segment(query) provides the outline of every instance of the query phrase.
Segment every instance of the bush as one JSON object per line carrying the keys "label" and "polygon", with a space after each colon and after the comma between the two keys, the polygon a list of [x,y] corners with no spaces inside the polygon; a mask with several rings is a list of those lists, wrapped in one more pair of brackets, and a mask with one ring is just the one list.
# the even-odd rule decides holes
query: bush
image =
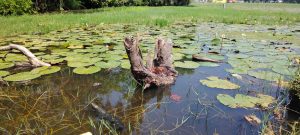
{"label": "bush", "polygon": [[300,70],[298,70],[295,75],[292,81],[290,81],[289,86],[289,90],[291,90],[291,92],[297,96],[298,96],[299,100],[300,98]]}
{"label": "bush", "polygon": [[72,10],[81,9],[82,8],[82,4],[80,0],[64,0],[63,3],[64,1],[63,6],[64,9]]}
{"label": "bush", "polygon": [[0,0],[0,14],[3,15],[20,15],[28,13],[32,13],[33,11],[44,12],[54,11],[67,10],[85,9],[89,9],[107,7],[128,6],[182,6],[190,4],[190,0]]}
{"label": "bush", "polygon": [[32,5],[33,7],[32,3],[33,4],[31,0],[0,0],[0,14],[3,15],[20,15],[28,13],[33,13],[34,9],[33,11]]}

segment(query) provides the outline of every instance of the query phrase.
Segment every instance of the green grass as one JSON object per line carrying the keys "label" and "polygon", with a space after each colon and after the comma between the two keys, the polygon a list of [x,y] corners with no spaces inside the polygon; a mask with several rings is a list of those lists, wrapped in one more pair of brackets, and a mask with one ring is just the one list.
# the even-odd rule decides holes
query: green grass
{"label": "green grass", "polygon": [[245,3],[241,4],[226,4],[226,9],[223,9],[223,6],[219,4],[196,4],[186,7],[126,7],[108,8],[93,10],[85,10],[79,13],[70,12],[68,13],[55,13],[31,15],[0,17],[0,37],[3,37],[21,34],[44,33],[55,30],[66,29],[73,27],[94,25],[102,23],[133,23],[149,25],[153,25],[166,26],[171,23],[178,21],[208,22],[216,22],[246,24],[256,24],[279,25],[286,25],[298,23],[300,22],[300,5],[294,4],[250,4]]}

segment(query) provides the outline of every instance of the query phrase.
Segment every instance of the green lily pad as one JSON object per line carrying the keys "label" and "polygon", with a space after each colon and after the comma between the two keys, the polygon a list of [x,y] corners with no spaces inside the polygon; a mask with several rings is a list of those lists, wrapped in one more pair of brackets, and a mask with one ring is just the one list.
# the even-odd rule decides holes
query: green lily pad
{"label": "green lily pad", "polygon": [[67,65],[70,67],[83,67],[92,65],[95,63],[89,62],[75,61],[68,61]]}
{"label": "green lily pad", "polygon": [[183,58],[185,55],[181,53],[174,53],[173,56],[173,60],[179,60],[183,59]]}
{"label": "green lily pad", "polygon": [[175,67],[177,67],[189,69],[194,69],[199,67],[201,65],[199,63],[191,61],[185,61],[183,62],[178,61],[174,62]]}
{"label": "green lily pad", "polygon": [[119,66],[120,64],[120,62],[114,61],[110,61],[106,62],[98,62],[94,64],[96,66],[102,68],[115,68]]}
{"label": "green lily pad", "polygon": [[207,54],[205,55],[204,56],[204,57],[216,60],[224,60],[225,58],[225,57],[221,55]]}
{"label": "green lily pad", "polygon": [[121,62],[121,68],[126,69],[130,69],[131,66],[129,61],[127,60],[125,60]]}
{"label": "green lily pad", "polygon": [[226,69],[226,71],[234,74],[247,74],[250,69],[251,68],[245,67],[235,67],[232,69]]}
{"label": "green lily pad", "polygon": [[60,63],[64,61],[64,58],[60,58],[58,59],[44,60],[42,61],[52,64],[56,64]]}
{"label": "green lily pad", "polygon": [[10,74],[8,71],[0,71],[0,77],[6,76]]}
{"label": "green lily pad", "polygon": [[93,74],[98,72],[102,69],[100,68],[95,66],[91,66],[89,67],[85,68],[87,67],[78,67],[73,70],[74,73],[79,74]]}
{"label": "green lily pad", "polygon": [[258,94],[257,93],[257,97],[250,96],[241,94],[236,94],[235,98],[232,97],[232,96],[225,94],[218,94],[217,97],[218,101],[223,104],[231,108],[253,108],[257,106],[258,106],[262,108],[266,108],[275,101],[273,97],[268,95]]}
{"label": "green lily pad", "polygon": [[110,61],[122,60],[123,58],[123,56],[119,55],[115,55],[110,54],[106,55],[107,56],[103,59],[105,60]]}
{"label": "green lily pad", "polygon": [[34,79],[39,77],[42,75],[30,72],[20,72],[22,73],[17,73],[12,75],[6,76],[8,77],[3,78],[3,80],[8,81],[25,81]]}
{"label": "green lily pad", "polygon": [[219,66],[219,64],[210,62],[200,62],[200,66],[209,67],[215,67]]}
{"label": "green lily pad", "polygon": [[248,74],[249,75],[257,78],[260,79],[271,81],[277,81],[281,79],[282,77],[280,74],[269,71],[249,71]]}
{"label": "green lily pad", "polygon": [[214,46],[220,45],[221,43],[221,39],[217,38],[215,38],[211,40],[211,44]]}
{"label": "green lily pad", "polygon": [[213,76],[211,76],[206,79],[208,80],[200,80],[200,81],[202,84],[212,88],[228,89],[237,89],[241,87],[227,80],[219,79],[220,78]]}
{"label": "green lily pad", "polygon": [[297,69],[295,68],[289,68],[285,66],[276,66],[272,68],[273,71],[280,74],[284,75],[293,76],[295,73]]}
{"label": "green lily pad", "polygon": [[11,62],[16,61],[28,61],[27,57],[23,55],[19,54],[16,54],[10,53],[6,56],[5,61],[13,61]]}
{"label": "green lily pad", "polygon": [[33,69],[31,72],[35,74],[45,75],[55,73],[59,71],[60,71],[61,68],[57,66],[52,66],[48,67],[44,66],[46,67],[41,67]]}
{"label": "green lily pad", "polygon": [[5,63],[0,63],[0,69],[4,69],[9,68],[14,66],[14,63],[8,62],[3,62]]}

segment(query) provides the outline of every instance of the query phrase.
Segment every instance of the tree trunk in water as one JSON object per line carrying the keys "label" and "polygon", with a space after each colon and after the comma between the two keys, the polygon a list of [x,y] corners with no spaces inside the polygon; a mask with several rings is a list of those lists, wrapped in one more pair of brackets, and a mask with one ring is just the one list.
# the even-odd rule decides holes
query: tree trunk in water
{"label": "tree trunk in water", "polygon": [[5,51],[9,50],[16,49],[22,52],[28,59],[31,65],[35,67],[46,66],[52,66],[49,64],[44,62],[37,59],[37,57],[26,48],[20,45],[12,44],[7,45],[9,46],[0,46],[0,51]]}
{"label": "tree trunk in water", "polygon": [[143,60],[141,51],[139,47],[139,43],[140,39],[139,37],[135,38],[131,37],[126,37],[124,43],[125,48],[131,65],[131,71],[134,77],[140,84],[144,86],[144,89],[154,85],[155,86],[169,85],[175,82],[177,74],[177,71],[173,68],[172,63],[172,53],[171,55],[173,45],[171,40],[164,40],[160,38],[158,39],[157,40],[155,48],[154,56],[154,60],[153,61],[151,57],[149,52],[148,54],[146,67],[143,63]]}

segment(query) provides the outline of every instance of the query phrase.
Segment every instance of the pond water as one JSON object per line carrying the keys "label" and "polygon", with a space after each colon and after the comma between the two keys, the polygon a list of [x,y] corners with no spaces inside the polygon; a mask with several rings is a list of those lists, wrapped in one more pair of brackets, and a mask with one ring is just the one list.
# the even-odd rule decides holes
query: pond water
{"label": "pond water", "polygon": [[[264,127],[264,123],[271,122],[276,133],[280,127],[287,129],[287,120],[292,121],[299,120],[299,114],[281,109],[289,102],[288,93],[280,83],[288,81],[297,69],[297,64],[292,61],[300,57],[300,25],[279,27],[243,25],[231,25],[211,23],[196,24],[186,23],[178,23],[166,28],[152,27],[136,25],[109,25],[105,24],[52,32],[44,35],[23,35],[0,39],[1,46],[10,43],[16,43],[24,45],[36,54],[38,58],[60,67],[60,71],[46,75],[40,75],[35,78],[19,82],[13,81],[7,77],[20,72],[30,72],[32,69],[21,69],[9,66],[0,70],[10,72],[2,77],[4,81],[0,82],[1,87],[0,104],[0,134],[80,134],[86,132],[91,132],[95,134],[116,134],[108,122],[98,118],[89,106],[93,102],[101,106],[108,114],[120,119],[124,125],[124,129],[116,132],[122,134],[219,134],[223,135],[242,134],[259,134]],[[143,90],[138,87],[130,72],[128,62],[122,43],[124,36],[139,33],[143,39],[141,46],[144,57],[148,49],[153,50],[156,37],[160,35],[173,39],[175,44],[173,51],[176,70],[180,73],[173,85]],[[264,108],[258,106],[252,107],[237,107],[233,108],[220,102],[216,97],[221,94],[226,94],[233,97],[238,94],[254,96],[258,94],[270,95],[274,98],[273,103]],[[235,89],[211,87],[199,81],[214,76],[240,86]],[[191,54],[200,54],[210,58],[222,60],[219,64],[211,63],[191,62]],[[27,61],[17,51],[13,51],[0,62],[5,63],[14,63],[18,61]],[[262,120],[262,124],[257,126],[249,124],[243,117],[252,113]],[[99,67],[95,70],[83,71],[75,68],[92,67]],[[280,110],[277,115],[273,115],[276,109]],[[6,52],[1,52],[0,56],[4,57]],[[185,64],[175,62],[190,62]],[[217,83],[221,87],[225,86]]]}

